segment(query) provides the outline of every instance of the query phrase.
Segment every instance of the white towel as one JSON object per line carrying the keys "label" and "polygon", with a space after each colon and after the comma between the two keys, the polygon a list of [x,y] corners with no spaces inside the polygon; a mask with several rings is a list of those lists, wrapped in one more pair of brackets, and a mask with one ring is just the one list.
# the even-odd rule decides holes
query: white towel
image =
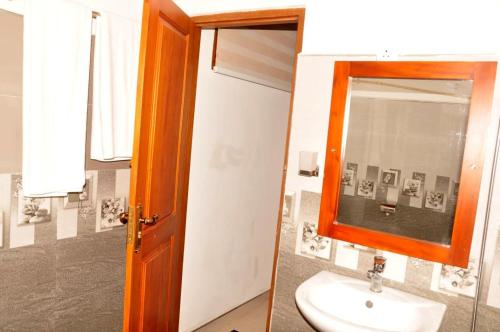
{"label": "white towel", "polygon": [[74,1],[60,0],[26,0],[24,19],[23,92],[23,188],[25,196],[61,196],[69,192],[80,192],[85,182],[85,143],[91,35],[92,14],[91,9]]}
{"label": "white towel", "polygon": [[97,18],[94,60],[93,97],[91,145],[91,158],[102,161],[112,161],[130,159],[132,155],[136,99],[140,37],[140,26],[139,22],[101,11],[101,15]]}

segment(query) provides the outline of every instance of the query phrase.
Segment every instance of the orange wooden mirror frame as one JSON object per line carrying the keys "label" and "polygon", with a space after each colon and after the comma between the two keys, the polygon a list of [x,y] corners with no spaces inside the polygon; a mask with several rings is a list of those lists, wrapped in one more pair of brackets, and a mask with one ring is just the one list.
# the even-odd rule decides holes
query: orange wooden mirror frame
{"label": "orange wooden mirror frame", "polygon": [[[467,267],[472,239],[484,160],[486,136],[490,119],[497,62],[352,62],[340,61],[335,63],[334,76],[323,185],[319,221],[318,234],[336,239],[394,252],[414,257],[461,267]],[[467,129],[467,137],[464,151],[460,184],[450,246],[386,233],[340,223],[337,219],[341,185],[343,127],[350,77],[375,78],[422,79],[473,80],[473,85]]]}

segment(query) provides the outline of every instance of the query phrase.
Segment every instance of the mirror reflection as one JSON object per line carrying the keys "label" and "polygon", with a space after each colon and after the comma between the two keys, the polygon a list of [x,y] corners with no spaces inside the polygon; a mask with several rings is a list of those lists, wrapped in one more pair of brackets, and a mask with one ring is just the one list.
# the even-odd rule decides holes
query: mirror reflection
{"label": "mirror reflection", "polygon": [[345,120],[341,191],[337,222],[397,235],[450,245],[461,171],[472,86],[472,81],[362,78],[351,78],[350,93]]}

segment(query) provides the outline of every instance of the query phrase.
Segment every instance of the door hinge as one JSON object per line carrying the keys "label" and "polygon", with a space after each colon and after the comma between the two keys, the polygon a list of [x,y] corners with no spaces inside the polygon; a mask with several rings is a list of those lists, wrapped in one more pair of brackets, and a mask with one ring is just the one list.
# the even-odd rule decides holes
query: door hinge
{"label": "door hinge", "polygon": [[128,227],[127,244],[133,244],[135,253],[139,252],[141,248],[142,236],[142,225],[155,225],[158,221],[159,217],[155,214],[150,218],[143,218],[143,208],[142,204],[138,204],[135,208],[131,206],[129,208],[129,218]]}

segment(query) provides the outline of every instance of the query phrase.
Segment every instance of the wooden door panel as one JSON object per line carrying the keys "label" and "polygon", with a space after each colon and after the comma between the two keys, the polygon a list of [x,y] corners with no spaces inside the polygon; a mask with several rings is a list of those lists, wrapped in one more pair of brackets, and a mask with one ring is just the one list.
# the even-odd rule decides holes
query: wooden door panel
{"label": "wooden door panel", "polygon": [[152,174],[159,175],[151,180],[150,203],[150,210],[159,215],[160,219],[175,213],[177,192],[178,188],[180,136],[183,117],[183,97],[186,56],[188,45],[188,38],[185,33],[177,29],[161,16],[159,21],[157,53],[156,75],[155,94],[156,103],[155,107],[154,152],[152,156]]}
{"label": "wooden door panel", "polygon": [[144,303],[141,315],[143,324],[142,331],[167,331],[168,327],[169,311],[171,280],[172,256],[173,252],[172,247],[174,243],[172,236],[167,242],[163,243],[156,249],[143,259],[142,275],[143,279],[141,283],[143,290],[144,298]]}
{"label": "wooden door panel", "polygon": [[[145,0],[143,15],[137,100],[136,125],[132,163],[128,234],[127,239],[127,258],[124,307],[124,331],[177,331],[179,318],[186,208],[196,81],[200,29],[170,0]],[[139,217],[150,218],[154,215],[160,216],[156,225],[144,225],[139,223]],[[139,231],[142,227],[140,239]]]}

